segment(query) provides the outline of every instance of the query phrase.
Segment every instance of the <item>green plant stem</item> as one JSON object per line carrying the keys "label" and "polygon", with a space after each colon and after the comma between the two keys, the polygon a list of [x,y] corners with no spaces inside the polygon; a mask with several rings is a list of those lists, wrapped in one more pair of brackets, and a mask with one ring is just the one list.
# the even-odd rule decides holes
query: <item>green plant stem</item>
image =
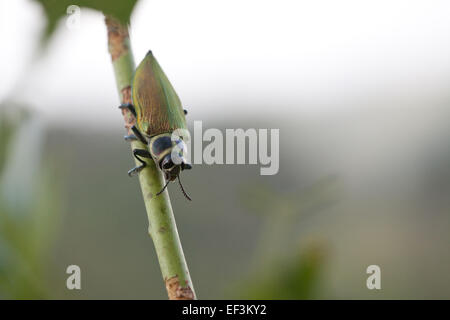
{"label": "green plant stem", "polygon": [[[164,178],[153,161],[148,161],[146,168],[139,173],[139,180],[149,221],[149,232],[154,244],[169,298],[174,300],[185,299],[195,299],[195,293],[183,252],[176,225],[167,189],[161,195],[156,196],[164,184]],[[128,29],[109,16],[105,20],[108,32],[108,44],[113,66],[120,99],[122,103],[131,103],[131,82],[135,65],[129,42]],[[122,112],[124,117],[126,130],[131,134],[130,129],[135,120],[131,113],[123,108]],[[138,141],[133,141],[131,145],[132,149],[147,149],[145,145]],[[136,159],[135,164],[139,165]]]}

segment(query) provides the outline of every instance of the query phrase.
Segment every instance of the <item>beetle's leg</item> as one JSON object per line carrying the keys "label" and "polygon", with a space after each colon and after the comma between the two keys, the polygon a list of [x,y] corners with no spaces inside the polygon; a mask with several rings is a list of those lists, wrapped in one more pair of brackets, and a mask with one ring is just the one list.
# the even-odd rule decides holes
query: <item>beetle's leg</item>
{"label": "beetle's leg", "polygon": [[[147,145],[148,144],[146,140],[142,135],[138,129],[134,124],[131,128],[134,134],[135,135],[127,135],[123,138],[127,141],[134,141],[139,139],[141,142]],[[136,112],[135,108],[132,104],[128,103],[124,104],[122,104],[118,107],[121,109],[125,109],[123,108],[129,109],[129,110],[134,116],[136,119]]]}
{"label": "beetle's leg", "polygon": [[146,145],[148,144],[147,140],[144,137],[139,130],[134,124],[131,128],[132,132],[133,131],[135,138],[139,139],[140,141]]}
{"label": "beetle's leg", "polygon": [[136,116],[136,112],[135,108],[132,104],[128,103],[124,103],[126,104],[122,104],[118,107],[121,109],[124,109],[125,108],[129,110],[134,116],[135,118]]}
{"label": "beetle's leg", "polygon": [[124,137],[125,141],[135,141],[139,140],[140,141],[146,145],[148,144],[147,140],[145,139],[138,129],[134,126],[132,126],[131,129],[134,133],[135,134],[125,135]]}
{"label": "beetle's leg", "polygon": [[124,137],[125,141],[135,141],[139,139],[133,134],[129,135],[125,135]]}
{"label": "beetle's leg", "polygon": [[133,152],[134,157],[142,164],[128,171],[128,175],[131,176],[136,173],[138,173],[147,166],[146,162],[142,159],[140,157],[148,158],[152,158],[150,152],[149,154],[148,150],[142,149],[134,149]]}
{"label": "beetle's leg", "polygon": [[188,163],[184,163],[184,162],[181,164],[182,170],[188,170],[192,169],[192,165]]}

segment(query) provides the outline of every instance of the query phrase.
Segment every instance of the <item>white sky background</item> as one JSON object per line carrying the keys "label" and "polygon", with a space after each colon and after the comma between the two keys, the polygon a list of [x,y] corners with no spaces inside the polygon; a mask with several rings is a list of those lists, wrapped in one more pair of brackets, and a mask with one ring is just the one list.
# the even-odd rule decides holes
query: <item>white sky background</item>
{"label": "white sky background", "polygon": [[[396,96],[414,100],[416,95],[432,95],[450,87],[450,0],[424,0],[313,0],[308,1],[216,0],[140,0],[132,16],[131,37],[136,63],[151,49],[176,89],[183,103],[189,110],[194,119],[219,118],[236,114],[250,115],[261,111],[260,106],[268,107],[262,111],[269,116],[282,112],[307,112],[341,107],[350,99],[367,96]],[[44,23],[40,7],[28,0],[0,1],[0,38],[2,42],[0,57],[0,101],[7,99],[23,102],[42,113],[47,118],[59,121],[86,121],[87,112],[93,122],[120,121],[120,114],[116,109],[118,100],[110,58],[107,51],[106,33],[102,15],[94,11],[82,9],[80,30],[68,30],[63,21],[52,41],[45,57],[37,63],[29,61]]]}

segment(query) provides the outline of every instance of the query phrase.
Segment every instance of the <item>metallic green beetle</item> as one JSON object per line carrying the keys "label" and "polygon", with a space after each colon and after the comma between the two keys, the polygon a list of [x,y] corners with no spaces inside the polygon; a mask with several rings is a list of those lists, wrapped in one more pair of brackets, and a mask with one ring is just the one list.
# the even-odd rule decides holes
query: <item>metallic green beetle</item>
{"label": "metallic green beetle", "polygon": [[[182,191],[186,198],[191,200],[184,190],[179,177],[181,171],[192,167],[186,159],[187,149],[185,142],[177,136],[172,137],[172,131],[179,129],[187,130],[185,116],[187,112],[183,109],[179,98],[167,77],[150,50],[137,68],[132,80],[132,104],[123,104],[118,108],[128,108],[136,119],[136,124],[131,128],[134,134],[125,136],[125,140],[139,140],[148,146],[148,150],[138,149],[133,150],[134,155],[142,164],[130,170],[128,174],[138,173],[146,167],[146,163],[142,158],[152,158],[165,175],[166,183],[158,195],[164,191],[170,181],[178,179]],[[177,160],[173,159],[173,151],[176,146]]]}

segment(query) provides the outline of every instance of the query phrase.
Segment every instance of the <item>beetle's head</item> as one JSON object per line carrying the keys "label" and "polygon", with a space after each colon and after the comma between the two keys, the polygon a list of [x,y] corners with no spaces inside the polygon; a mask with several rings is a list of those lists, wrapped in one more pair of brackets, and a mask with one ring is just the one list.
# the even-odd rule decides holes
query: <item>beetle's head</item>
{"label": "beetle's head", "polygon": [[187,147],[185,143],[181,138],[175,141],[172,141],[171,136],[165,134],[156,137],[152,139],[150,145],[150,149],[152,156],[158,164],[159,168],[164,172],[166,180],[174,181],[181,171],[185,169],[191,169],[191,166],[188,162],[186,158],[187,152]]}
{"label": "beetle's head", "polygon": [[163,171],[166,179],[172,181],[176,179],[182,170],[189,169],[191,169],[191,165],[183,161],[181,164],[175,164],[173,160],[172,161],[172,156],[171,154],[167,154],[162,160],[160,163],[161,170]]}
{"label": "beetle's head", "polygon": [[[167,134],[163,134],[152,138],[150,142],[150,151],[152,156],[165,176],[167,182],[176,180],[182,171],[191,169],[192,167],[186,159],[187,151],[187,147],[185,143],[182,139],[177,139],[176,141],[172,141],[171,136]],[[189,199],[182,186],[181,186],[183,193]]]}

